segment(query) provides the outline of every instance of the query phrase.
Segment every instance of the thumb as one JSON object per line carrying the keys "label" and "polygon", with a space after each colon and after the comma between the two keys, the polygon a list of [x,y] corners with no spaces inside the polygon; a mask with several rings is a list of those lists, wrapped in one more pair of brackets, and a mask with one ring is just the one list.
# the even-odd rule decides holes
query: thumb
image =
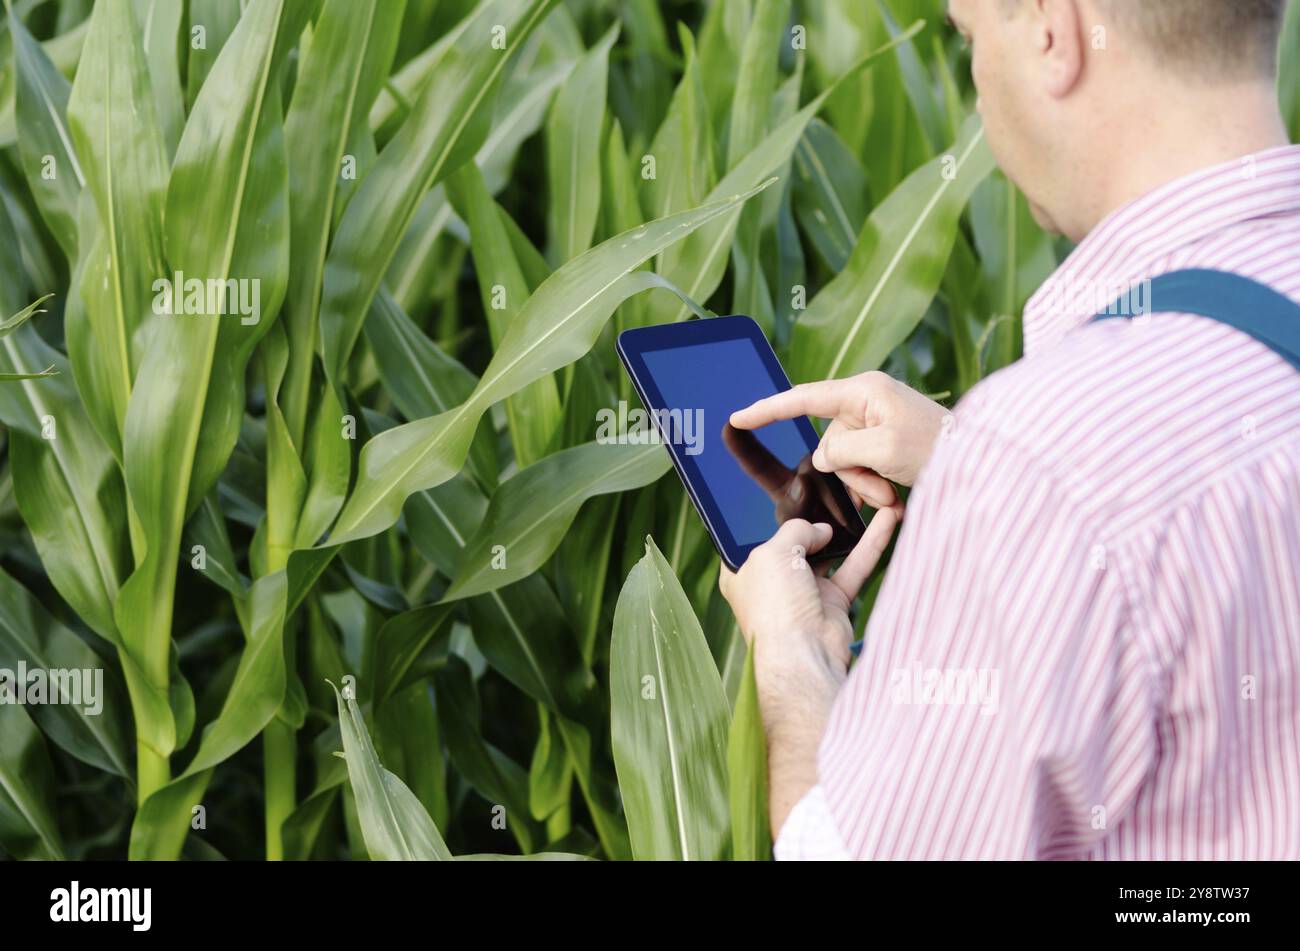
{"label": "thumb", "polygon": [[810,556],[821,550],[830,542],[833,535],[833,528],[826,523],[813,524],[803,519],[792,519],[783,523],[773,537],[765,546],[783,557],[799,549]]}
{"label": "thumb", "polygon": [[881,508],[873,517],[862,539],[833,575],[830,580],[843,592],[850,602],[855,599],[877,566],[899,523],[898,512],[893,508]]}

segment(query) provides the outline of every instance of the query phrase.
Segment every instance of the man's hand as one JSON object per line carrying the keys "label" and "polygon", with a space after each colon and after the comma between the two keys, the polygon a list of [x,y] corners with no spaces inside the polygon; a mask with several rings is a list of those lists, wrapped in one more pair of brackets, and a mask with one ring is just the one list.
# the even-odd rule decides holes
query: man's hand
{"label": "man's hand", "polygon": [[760,401],[730,417],[731,425],[740,430],[755,430],[774,422],[809,415],[832,420],[812,461],[821,472],[835,472],[858,497],[874,508],[887,508],[898,502],[893,483],[911,486],[930,457],[950,412],[941,405],[881,372],[870,372],[849,379],[802,385]]}
{"label": "man's hand", "polygon": [[768,739],[771,781],[770,806],[774,834],[778,832],[790,810],[816,781],[816,751],[834,699],[847,674],[853,628],[848,612],[851,604],[878,563],[898,523],[898,510],[884,507],[875,516],[861,542],[831,577],[811,567],[806,559],[824,548],[834,534],[830,525],[794,520],[784,523],[772,540],[752,552],[739,574],[722,568],[719,587],[734,611],[743,636],[753,645],[759,703]]}

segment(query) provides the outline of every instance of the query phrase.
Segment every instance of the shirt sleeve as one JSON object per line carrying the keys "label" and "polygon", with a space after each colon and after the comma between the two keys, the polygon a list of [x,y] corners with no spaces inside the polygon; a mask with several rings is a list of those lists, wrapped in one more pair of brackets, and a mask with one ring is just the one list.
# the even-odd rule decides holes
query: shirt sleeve
{"label": "shirt sleeve", "polygon": [[864,650],[834,708],[819,753],[820,792],[839,837],[850,856],[872,859],[991,858],[1077,857],[1114,832],[1131,807],[1156,754],[1154,679],[1146,653],[1135,641],[1126,597],[1124,551],[1111,538],[1106,514],[1089,509],[1089,493],[1012,441],[972,423],[961,422],[944,438],[909,501],[902,536],[868,626]]}
{"label": "shirt sleeve", "polygon": [[846,861],[850,857],[840,837],[820,786],[815,786],[796,803],[783,825],[774,848],[775,858],[779,861]]}

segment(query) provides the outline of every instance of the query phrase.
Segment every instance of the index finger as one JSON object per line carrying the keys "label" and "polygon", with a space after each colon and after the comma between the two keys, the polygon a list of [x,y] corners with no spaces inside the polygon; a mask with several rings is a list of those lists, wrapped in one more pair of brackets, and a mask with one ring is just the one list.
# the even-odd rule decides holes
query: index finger
{"label": "index finger", "polygon": [[763,399],[733,414],[730,419],[731,425],[737,429],[748,430],[757,429],[777,421],[794,419],[800,416],[814,416],[822,418],[833,418],[839,414],[845,393],[843,381],[826,381],[816,383],[802,384],[784,392]]}

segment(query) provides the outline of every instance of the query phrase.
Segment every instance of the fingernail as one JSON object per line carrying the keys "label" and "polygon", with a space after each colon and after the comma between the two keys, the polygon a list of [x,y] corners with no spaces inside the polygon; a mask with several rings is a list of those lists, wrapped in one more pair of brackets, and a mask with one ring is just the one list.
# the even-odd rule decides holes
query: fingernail
{"label": "fingernail", "polygon": [[812,457],[812,462],[815,468],[821,471],[825,471],[825,455],[822,446],[819,445]]}

